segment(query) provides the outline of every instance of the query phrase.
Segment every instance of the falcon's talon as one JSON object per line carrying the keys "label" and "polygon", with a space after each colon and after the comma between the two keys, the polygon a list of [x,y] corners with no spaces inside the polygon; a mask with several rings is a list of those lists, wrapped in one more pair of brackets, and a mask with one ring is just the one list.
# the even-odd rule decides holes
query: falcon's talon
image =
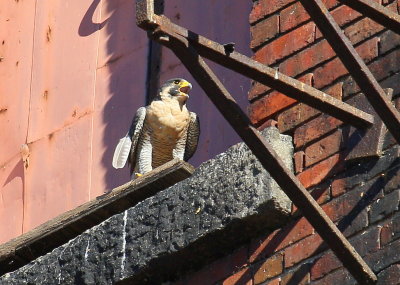
{"label": "falcon's talon", "polygon": [[140,173],[135,173],[135,174],[136,177],[140,177],[144,175]]}

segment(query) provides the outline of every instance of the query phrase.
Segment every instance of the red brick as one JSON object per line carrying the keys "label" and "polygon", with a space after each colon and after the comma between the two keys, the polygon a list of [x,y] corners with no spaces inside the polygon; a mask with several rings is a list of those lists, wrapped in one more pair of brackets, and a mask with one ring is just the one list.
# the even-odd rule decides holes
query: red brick
{"label": "red brick", "polygon": [[280,285],[281,278],[276,278],[270,281],[267,281],[267,282],[263,284],[268,285]]}
{"label": "red brick", "polygon": [[280,22],[280,31],[283,32],[287,31],[310,19],[309,15],[308,14],[305,10],[303,6],[300,2],[297,2],[292,5],[288,7],[281,11],[280,16],[282,20]]}
{"label": "red brick", "polygon": [[295,172],[296,174],[303,171],[304,165],[305,155],[304,151],[299,151],[294,154],[294,164]]}
{"label": "red brick", "polygon": [[392,239],[393,233],[392,229],[392,225],[390,224],[383,226],[380,231],[380,247],[382,247],[389,243]]}
{"label": "red brick", "polygon": [[304,217],[291,222],[283,228],[275,231],[269,235],[260,239],[253,240],[250,246],[250,254],[249,261],[252,262],[259,260],[276,252],[296,242],[301,239],[314,233],[314,229]]}
{"label": "red brick", "polygon": [[274,13],[283,7],[295,1],[296,0],[259,0],[253,4],[253,8],[250,14],[249,19],[250,23],[253,23],[265,17],[266,16]]}
{"label": "red brick", "polygon": [[350,26],[344,30],[345,34],[353,44],[355,44],[381,31],[385,28],[368,18],[366,18]]}
{"label": "red brick", "polygon": [[283,258],[282,254],[277,254],[263,261],[261,261],[257,263],[252,266],[254,274],[254,285],[259,284],[269,279],[278,275],[283,272]]}
{"label": "red brick", "polygon": [[318,184],[325,179],[335,174],[344,169],[344,164],[341,159],[340,154],[335,154],[327,159],[322,161],[315,165],[305,170],[299,174],[297,176],[300,181],[304,187],[308,188]]}
{"label": "red brick", "polygon": [[243,269],[229,277],[225,279],[222,283],[222,285],[253,285],[252,275],[249,267]]}
{"label": "red brick", "polygon": [[[277,119],[280,132],[285,132],[291,130],[296,127],[313,117],[321,113],[319,111],[303,103],[299,103],[293,107],[283,112],[279,115]],[[342,83],[338,83],[327,89],[325,92],[326,93],[337,99],[341,99],[342,93]]]}
{"label": "red brick", "polygon": [[[318,68],[314,72],[314,84],[315,88],[321,88],[329,84],[334,81],[338,78],[348,73],[347,70],[341,62],[339,58],[335,58],[335,59],[329,62]],[[355,49],[364,61],[369,62],[374,58],[378,56],[378,44],[379,38],[374,38],[367,41],[362,44]]]}
{"label": "red brick", "polygon": [[280,72],[286,75],[291,76],[295,76],[313,67],[322,62],[330,59],[334,57],[335,53],[327,41],[323,40],[296,54],[290,57],[280,64],[279,68]]}
{"label": "red brick", "polygon": [[[252,103],[248,108],[248,112],[251,120],[254,124],[258,124],[262,121],[267,119],[279,111],[296,103],[297,101],[277,91],[274,91],[269,94]],[[310,74],[306,74],[298,79],[300,81],[306,84],[311,85],[312,81],[312,76],[311,72]]]}
{"label": "red brick", "polygon": [[269,91],[271,91],[271,88],[262,84],[258,83],[259,82],[254,82],[249,91],[248,95],[248,99],[251,101],[262,95],[263,95]]}
{"label": "red brick", "polygon": [[342,144],[342,134],[341,130],[337,130],[329,135],[321,139],[315,143],[306,147],[305,152],[305,166],[307,167],[320,161],[340,151]]}
{"label": "red brick", "polygon": [[388,76],[389,74],[394,73],[400,70],[399,61],[400,63],[400,49],[398,49],[373,62],[368,66],[370,70],[373,74],[376,79],[380,80]]}
{"label": "red brick", "polygon": [[324,276],[335,269],[340,267],[343,265],[342,264],[334,254],[330,251],[325,254],[316,260],[315,262],[311,268],[311,279],[313,280],[318,279]]}
{"label": "red brick", "polygon": [[307,258],[315,254],[323,249],[321,246],[323,242],[321,238],[318,234],[314,234],[314,235],[307,237],[295,244],[289,247],[284,250],[285,256],[284,263],[286,268],[290,267]]}
{"label": "red brick", "polygon": [[247,254],[248,250],[247,247],[243,247],[227,256],[212,263],[208,266],[197,272],[193,274],[187,282],[187,284],[213,284],[218,281],[223,279],[247,265]]}
{"label": "red brick", "polygon": [[[331,12],[331,14],[338,25],[342,27],[343,26],[354,20],[362,15],[353,9],[345,5],[344,5],[337,8]],[[317,29],[316,35],[316,39],[317,38],[323,37],[319,29]]]}
{"label": "red brick", "polygon": [[[310,191],[309,192],[316,202],[321,205],[322,204],[323,204],[330,200],[330,187],[325,185],[319,185]],[[292,214],[294,215],[298,214],[297,212],[297,208],[293,203],[292,206]]]}
{"label": "red brick", "polygon": [[302,285],[309,284],[310,281],[309,264],[303,264],[303,265],[299,267],[295,270],[288,273],[284,276],[283,275],[282,280],[281,285]]}
{"label": "red brick", "polygon": [[251,38],[250,47],[253,49],[265,42],[276,36],[279,32],[279,17],[278,15],[274,15],[260,22],[255,25],[250,27]]}
{"label": "red brick", "polygon": [[277,122],[275,120],[271,119],[269,119],[258,127],[258,130],[262,130],[268,127],[273,127],[277,128]]}
{"label": "red brick", "polygon": [[346,191],[346,180],[342,179],[335,179],[332,183],[331,185],[332,197],[337,197],[345,193]]}
{"label": "red brick", "polygon": [[299,148],[312,141],[326,134],[335,129],[339,126],[343,124],[343,122],[337,119],[326,114],[322,114],[322,115],[318,117],[296,129],[294,135],[294,143],[296,148]]}
{"label": "red brick", "polygon": [[[349,272],[345,269],[340,269],[328,275],[323,278],[316,281],[311,284],[316,285],[331,285],[335,284],[346,285],[350,285],[357,284],[356,282]],[[340,283],[337,282],[339,281]]]}
{"label": "red brick", "polygon": [[400,276],[400,264],[394,264],[389,267],[378,274],[378,280],[377,285],[397,285],[399,284]]}
{"label": "red brick", "polygon": [[310,44],[314,41],[315,37],[315,23],[309,23],[296,29],[278,38],[260,49],[254,54],[253,58],[258,61],[265,64],[270,65],[283,58],[293,53]]}

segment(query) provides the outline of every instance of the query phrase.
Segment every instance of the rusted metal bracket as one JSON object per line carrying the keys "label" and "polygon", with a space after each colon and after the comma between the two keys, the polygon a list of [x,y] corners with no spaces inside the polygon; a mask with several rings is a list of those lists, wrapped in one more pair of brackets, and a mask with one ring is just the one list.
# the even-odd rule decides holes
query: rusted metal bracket
{"label": "rusted metal bracket", "polygon": [[391,102],[387,97],[385,93],[366,65],[358,54],[349,40],[344,34],[327,9],[324,5],[321,0],[300,0],[302,4],[312,19],[316,24],[335,52],[354,79],[373,107],[397,142],[400,143],[400,115]]}
{"label": "rusted metal bracket", "polygon": [[396,33],[400,34],[400,15],[379,4],[372,0],[338,0],[342,3],[350,7],[380,24],[391,30]]}
{"label": "rusted metal bracket", "polygon": [[[381,156],[383,152],[383,147],[384,139],[387,129],[383,122],[373,109],[364,95],[361,93],[348,100],[354,106],[375,116],[375,123],[371,128],[365,129],[359,129],[349,126],[346,141],[346,145],[348,152],[345,159],[348,161],[351,160],[358,160],[366,158],[374,158]],[[385,89],[388,99],[391,100],[393,93],[393,89]]]}
{"label": "rusted metal bracket", "polygon": [[153,24],[157,26],[155,33],[162,34],[166,37],[177,34],[187,39],[200,55],[256,81],[257,81],[301,102],[305,103],[330,115],[343,121],[359,128],[365,128],[370,127],[373,123],[373,116],[343,102],[329,95],[302,82],[285,75],[272,68],[260,63],[234,51],[227,54],[224,46],[173,23],[165,16],[153,15]]}

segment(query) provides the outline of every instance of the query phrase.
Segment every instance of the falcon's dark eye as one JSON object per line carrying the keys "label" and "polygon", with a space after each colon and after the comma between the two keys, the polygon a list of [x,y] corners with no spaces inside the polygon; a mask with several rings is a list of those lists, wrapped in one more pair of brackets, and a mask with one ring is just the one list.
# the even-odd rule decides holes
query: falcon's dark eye
{"label": "falcon's dark eye", "polygon": [[175,79],[174,84],[179,84],[180,82],[180,80],[176,80]]}

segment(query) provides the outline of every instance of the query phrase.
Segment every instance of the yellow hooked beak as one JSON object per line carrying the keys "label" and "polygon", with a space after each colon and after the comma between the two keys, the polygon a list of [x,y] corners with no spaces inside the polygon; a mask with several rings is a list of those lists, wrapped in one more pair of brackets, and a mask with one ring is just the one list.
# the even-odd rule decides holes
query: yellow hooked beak
{"label": "yellow hooked beak", "polygon": [[188,81],[181,81],[179,84],[179,89],[180,93],[184,96],[189,97],[188,93],[189,93],[192,88],[191,82],[190,84]]}

